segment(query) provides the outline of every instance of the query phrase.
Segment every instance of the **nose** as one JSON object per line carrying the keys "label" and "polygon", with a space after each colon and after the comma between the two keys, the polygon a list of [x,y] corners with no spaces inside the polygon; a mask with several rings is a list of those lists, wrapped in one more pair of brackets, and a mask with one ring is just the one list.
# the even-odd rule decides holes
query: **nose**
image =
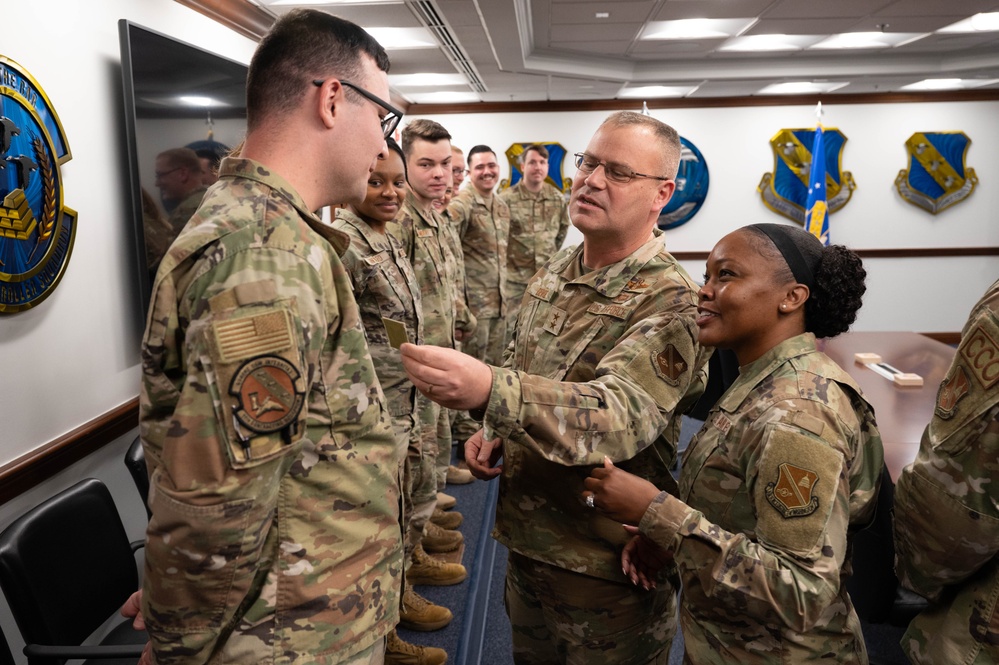
{"label": "nose", "polygon": [[699,303],[700,301],[711,300],[713,297],[713,289],[710,285],[710,279],[708,279],[698,290],[697,294]]}
{"label": "nose", "polygon": [[596,168],[584,177],[585,184],[596,189],[603,189],[606,185],[606,178],[603,169],[603,164],[598,164]]}

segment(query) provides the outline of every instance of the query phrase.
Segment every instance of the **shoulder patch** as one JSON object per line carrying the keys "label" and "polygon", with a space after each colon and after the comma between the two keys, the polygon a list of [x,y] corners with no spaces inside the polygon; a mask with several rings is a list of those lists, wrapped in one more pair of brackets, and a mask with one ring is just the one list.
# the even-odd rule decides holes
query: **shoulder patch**
{"label": "shoulder patch", "polygon": [[820,437],[821,437],[825,427],[825,423],[819,419],[804,412],[800,411],[792,411],[784,418],[785,422],[795,425]]}
{"label": "shoulder patch", "polygon": [[215,344],[219,354],[219,362],[230,363],[254,356],[280,352],[289,348],[293,344],[292,323],[289,311],[282,309],[260,314],[216,322],[212,326],[215,337]]}
{"label": "shoulder patch", "polygon": [[770,482],[766,487],[765,493],[768,501],[785,519],[795,517],[806,516],[815,512],[818,507],[819,500],[817,496],[812,496],[812,489],[819,479],[817,472],[785,463],[778,466],[778,476],[775,482]]}
{"label": "shoulder patch", "polygon": [[297,389],[299,373],[293,364],[278,356],[264,356],[248,360],[242,364],[233,376],[228,391],[235,399],[237,404],[233,414],[243,426],[257,433],[271,433],[281,430],[295,422],[304,404],[305,394]]}
{"label": "shoulder patch", "polygon": [[669,343],[663,350],[658,353],[653,353],[652,362],[659,377],[666,381],[671,385],[679,385],[680,380],[688,368],[689,364],[678,351],[673,343]]}
{"label": "shoulder patch", "polygon": [[953,371],[941,384],[938,391],[935,412],[941,418],[948,419],[954,416],[959,401],[969,393],[970,385],[967,375],[962,365],[956,363]]}
{"label": "shoulder patch", "polygon": [[980,320],[968,334],[966,343],[961,344],[958,353],[966,362],[969,371],[982,387],[987,390],[999,382],[999,345],[996,341],[997,332],[994,325],[985,325],[992,321]]}

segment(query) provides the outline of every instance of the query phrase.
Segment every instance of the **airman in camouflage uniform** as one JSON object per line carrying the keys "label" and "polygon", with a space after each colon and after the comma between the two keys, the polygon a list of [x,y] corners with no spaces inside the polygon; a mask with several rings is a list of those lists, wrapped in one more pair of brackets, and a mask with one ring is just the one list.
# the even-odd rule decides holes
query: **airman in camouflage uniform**
{"label": "airman in camouflage uniform", "polygon": [[[403,450],[397,447],[347,274],[338,255],[346,249],[347,237],[322,223],[312,211],[335,201],[360,200],[369,168],[395,125],[379,121],[390,109],[349,94],[337,77],[347,72],[359,84],[386,98],[388,60],[383,49],[358,26],[316,10],[295,10],[279,19],[257,47],[248,78],[248,134],[240,158],[223,161],[218,182],[162,261],[156,280],[142,348],[140,431],[151,476],[142,609],[156,665],[221,662],[247,665],[382,662],[386,634],[397,624],[402,567],[398,474]],[[288,62],[280,78],[300,91],[297,96],[280,91],[281,111],[266,102],[277,94],[266,77]],[[282,164],[286,173],[278,174],[271,162]]]}
{"label": "airman in camouflage uniform", "polygon": [[[613,182],[600,169],[581,174],[573,188],[573,218],[584,234],[584,245],[562,250],[531,280],[505,366],[490,368],[437,348],[403,346],[403,363],[420,391],[447,405],[483,410],[485,428],[466,443],[466,462],[478,478],[501,477],[494,536],[510,549],[505,600],[513,628],[514,659],[518,663],[666,663],[675,625],[675,589],[665,585],[652,594],[632,588],[622,574],[618,556],[627,536],[619,524],[594,513],[579,498],[584,478],[606,456],[654,482],[666,482],[676,454],[680,416],[703,392],[705,354],[696,342],[694,282],[666,250],[662,233],[655,228],[656,210],[667,202],[674,188],[669,175],[640,180],[631,175]],[[599,129],[588,147],[619,174],[628,160],[641,172],[675,172],[680,155],[679,138],[674,129],[638,113],[613,114]],[[502,468],[490,468],[503,453]]]}
{"label": "airman in camouflage uniform", "polygon": [[[528,282],[552,255],[560,249],[565,239],[569,224],[567,204],[563,193],[544,180],[548,170],[548,154],[543,145],[531,145],[520,156],[524,178],[515,185],[501,193],[500,198],[510,207],[510,225],[507,252],[507,294],[509,301],[506,317],[512,332]],[[528,169],[532,170],[532,180],[528,179]]]}
{"label": "airman in camouflage uniform", "polygon": [[147,251],[147,263],[152,269],[150,274],[155,275],[155,268],[172,243],[199,207],[207,188],[202,185],[202,173],[200,161],[196,153],[188,148],[176,148],[165,151],[157,156],[155,168],[157,186],[160,190],[162,197],[177,203],[165,219],[157,219],[155,223],[144,226],[144,240]]}
{"label": "airman in camouflage uniform", "polygon": [[929,599],[932,605],[911,622],[900,644],[913,663],[999,663],[999,477],[996,462],[999,457],[999,282],[995,282],[972,310],[952,365],[939,389],[934,415],[923,435],[917,459],[901,473],[895,496],[896,571],[902,584]]}

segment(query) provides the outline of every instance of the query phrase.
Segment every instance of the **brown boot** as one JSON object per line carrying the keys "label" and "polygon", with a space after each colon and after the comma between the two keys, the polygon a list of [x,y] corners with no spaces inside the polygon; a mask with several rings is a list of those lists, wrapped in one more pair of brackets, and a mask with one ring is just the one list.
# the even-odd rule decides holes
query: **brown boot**
{"label": "brown boot", "polygon": [[452,465],[448,467],[446,475],[446,483],[450,485],[462,485],[472,483],[475,479],[471,472],[467,469],[462,469]]}
{"label": "brown boot", "polygon": [[453,617],[452,613],[448,608],[436,605],[418,594],[411,588],[411,584],[407,579],[400,616],[399,625],[406,629],[425,632],[438,630],[448,625]]}
{"label": "brown boot", "polygon": [[425,526],[422,542],[422,546],[427,552],[434,553],[447,553],[456,551],[463,542],[463,536],[460,532],[443,529],[432,521],[428,520]]}
{"label": "brown boot", "polygon": [[452,496],[438,491],[437,496],[437,508],[445,511],[454,508],[456,504],[456,499]]}
{"label": "brown boot", "polygon": [[459,512],[454,511],[450,512],[446,512],[440,509],[435,509],[430,519],[435,524],[446,530],[455,530],[463,523],[463,515]]}
{"label": "brown boot", "polygon": [[407,573],[407,578],[410,584],[418,585],[444,586],[457,584],[465,580],[467,576],[467,572],[464,566],[460,564],[442,562],[427,554],[422,545],[418,545],[414,551],[412,565]]}
{"label": "brown boot", "polygon": [[417,646],[403,641],[393,629],[388,635],[386,641],[386,649],[384,661],[385,665],[444,665],[447,661],[447,655],[444,650],[434,647]]}

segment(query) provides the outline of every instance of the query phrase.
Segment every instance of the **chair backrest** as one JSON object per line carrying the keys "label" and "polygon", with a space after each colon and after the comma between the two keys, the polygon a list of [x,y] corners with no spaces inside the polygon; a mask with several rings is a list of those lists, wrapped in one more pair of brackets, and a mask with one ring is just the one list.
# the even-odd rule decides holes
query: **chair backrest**
{"label": "chair backrest", "polygon": [[19,518],[0,534],[0,585],[26,644],[78,645],[106,622],[139,586],[137,567],[128,538],[112,497],[103,483],[95,479],[86,479],[52,497]]}
{"label": "chair backrest", "polygon": [[140,437],[136,436],[126,453],[124,462],[127,468],[139,493],[147,512],[147,516],[151,516],[151,512],[148,505],[149,483],[148,471],[145,460],[144,453]]}
{"label": "chair backrest", "polygon": [[854,535],[852,561],[853,575],[847,580],[847,587],[858,616],[869,623],[882,623],[888,620],[894,604],[899,583],[894,571],[894,546],[892,526],[892,515],[894,488],[887,467],[883,467],[875,517],[870,525]]}

